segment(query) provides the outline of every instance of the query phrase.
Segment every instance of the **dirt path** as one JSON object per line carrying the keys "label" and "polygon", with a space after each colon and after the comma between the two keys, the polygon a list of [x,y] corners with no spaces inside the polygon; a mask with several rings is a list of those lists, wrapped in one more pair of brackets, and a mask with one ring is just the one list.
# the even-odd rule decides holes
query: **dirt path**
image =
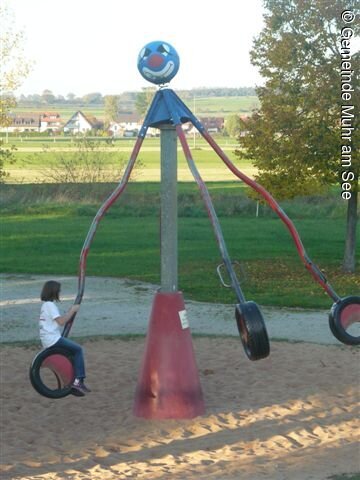
{"label": "dirt path", "polygon": [[[89,277],[86,281],[85,295],[81,309],[72,329],[72,336],[135,334],[146,334],[153,298],[158,286],[119,278]],[[39,293],[48,276],[30,275],[17,275],[1,274],[0,278],[1,288],[0,304],[1,310],[1,342],[33,340],[38,338]],[[303,341],[324,344],[341,344],[332,335],[328,326],[328,311],[323,311],[263,307],[262,311],[265,319],[270,338]],[[223,335],[238,336],[233,305],[215,304],[190,301],[185,300],[191,331],[196,334]],[[77,278],[68,276],[56,277],[62,284],[62,300],[61,309],[65,310],[72,304],[77,287]]]}

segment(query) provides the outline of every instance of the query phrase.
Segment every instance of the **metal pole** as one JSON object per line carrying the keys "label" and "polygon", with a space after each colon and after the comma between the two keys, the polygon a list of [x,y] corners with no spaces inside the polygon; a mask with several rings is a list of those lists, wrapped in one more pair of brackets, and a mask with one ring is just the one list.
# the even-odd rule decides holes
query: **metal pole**
{"label": "metal pole", "polygon": [[161,148],[161,292],[176,292],[178,288],[178,267],[177,212],[177,137],[175,127],[171,125],[163,125],[160,127],[161,135],[161,140],[160,144]]}

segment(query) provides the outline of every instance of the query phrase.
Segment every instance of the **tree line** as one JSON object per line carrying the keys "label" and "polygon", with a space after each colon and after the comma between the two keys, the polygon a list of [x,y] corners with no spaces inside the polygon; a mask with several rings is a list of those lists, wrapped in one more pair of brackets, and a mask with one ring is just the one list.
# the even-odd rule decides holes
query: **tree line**
{"label": "tree line", "polygon": [[[63,104],[80,105],[78,106],[91,105],[97,105],[102,106],[105,104],[107,97],[116,97],[118,102],[124,105],[134,105],[139,92],[135,91],[129,91],[114,95],[104,95],[100,92],[94,92],[88,93],[82,96],[79,96],[71,92],[65,95],[54,94],[50,89],[46,89],[40,94],[21,94],[16,99],[19,104],[27,104],[37,106],[44,105]],[[178,90],[177,92],[183,99],[192,99],[194,96],[198,98],[215,97],[220,97],[245,96],[256,95],[254,87],[226,88],[228,87],[210,88],[202,87],[188,90]]]}

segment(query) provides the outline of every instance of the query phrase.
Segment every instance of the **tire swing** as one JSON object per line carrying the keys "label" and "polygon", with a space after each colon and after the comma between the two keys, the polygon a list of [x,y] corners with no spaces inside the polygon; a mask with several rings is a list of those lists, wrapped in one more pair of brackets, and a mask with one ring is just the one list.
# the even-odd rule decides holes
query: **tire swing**
{"label": "tire swing", "polygon": [[341,342],[348,345],[360,345],[360,335],[355,333],[359,333],[360,317],[360,296],[350,296],[339,300],[338,302],[334,303],[329,314],[329,326],[334,336]]}
{"label": "tire swing", "polygon": [[246,354],[249,359],[254,361],[266,358],[270,353],[270,344],[264,320],[261,312],[257,304],[252,301],[247,301],[243,303],[237,304],[235,310],[235,314],[237,325],[242,343]]}
{"label": "tire swing", "polygon": [[35,390],[40,394],[45,397],[53,399],[58,399],[63,398],[70,394],[76,395],[76,391],[72,390],[71,386],[74,380],[74,374],[73,359],[69,352],[62,348],[58,347],[50,347],[39,352],[32,361],[29,371],[30,382]]}
{"label": "tire swing", "polygon": [[[30,382],[35,390],[42,396],[53,399],[58,399],[63,398],[70,394],[77,396],[83,396],[71,387],[75,377],[74,370],[73,359],[69,351],[59,347],[50,347],[39,352],[32,361],[29,371]],[[146,133],[147,129],[143,127],[136,141],[122,179],[114,190],[101,206],[94,218],[90,227],[82,248],[80,256],[79,268],[78,293],[74,304],[81,304],[84,292],[85,282],[86,262],[90,247],[98,226],[107,211],[123,192],[128,182],[142,143]],[[75,313],[72,318],[68,321],[63,330],[62,334],[63,338],[68,336],[76,315]]]}

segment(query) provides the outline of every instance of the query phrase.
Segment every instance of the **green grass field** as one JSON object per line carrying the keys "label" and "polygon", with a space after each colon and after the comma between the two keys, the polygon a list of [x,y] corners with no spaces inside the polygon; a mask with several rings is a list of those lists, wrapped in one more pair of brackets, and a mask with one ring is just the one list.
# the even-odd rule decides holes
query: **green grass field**
{"label": "green grass field", "polygon": [[[11,183],[35,183],[49,181],[46,176],[46,169],[55,164],[60,154],[65,158],[71,158],[77,151],[76,145],[68,140],[67,143],[38,140],[29,139],[29,143],[24,141],[15,143],[17,150],[14,155],[15,163],[5,163],[5,169],[11,176],[6,180]],[[230,180],[235,178],[215,153],[206,144],[204,140],[188,138],[189,143],[195,161],[204,179],[209,181],[224,180]],[[141,166],[137,171],[137,179],[144,181],[160,181],[160,138],[146,138],[138,157]],[[118,167],[127,163],[129,159],[134,143],[134,139],[117,141],[113,146],[104,143],[104,147],[101,153],[104,169],[115,172],[112,181],[118,181]],[[253,176],[256,170],[249,161],[240,159],[233,154],[237,144],[233,139],[221,137],[217,141],[232,161],[234,161],[241,170],[249,176]],[[178,175],[179,181],[190,181],[192,177],[187,165],[183,152],[179,147],[178,152],[179,171]],[[99,152],[95,152],[92,157],[96,158]]]}
{"label": "green grass field", "polygon": [[[44,147],[48,147],[54,150],[60,150],[66,148],[76,149],[76,143],[80,140],[75,137],[67,136],[31,135],[19,134],[8,137],[7,144],[15,146],[18,152],[29,152],[41,149]],[[131,149],[134,145],[136,138],[128,138],[122,137],[111,139],[108,137],[87,137],[92,141],[100,144],[102,148],[107,150],[126,149]],[[238,146],[237,139],[214,134],[213,136],[222,148],[227,149],[234,149]],[[188,137],[188,144],[194,148],[210,148],[204,139],[197,135],[195,139],[191,136]],[[160,149],[160,137],[147,137],[144,141],[143,148],[155,148]],[[0,132],[0,137],[6,141],[6,135]]]}
{"label": "green grass field", "polygon": [[81,106],[68,104],[68,105],[57,104],[51,105],[23,105],[19,104],[13,109],[13,113],[17,115],[26,114],[30,114],[34,113],[39,114],[45,112],[55,112],[59,113],[63,120],[67,121],[74,113],[80,110],[86,115],[90,116],[94,116],[100,119],[104,118],[104,110],[103,106],[91,106],[85,105]]}
{"label": "green grass field", "polygon": [[225,116],[237,113],[238,114],[249,115],[254,109],[258,108],[259,104],[258,98],[255,96],[237,96],[233,97],[218,97],[196,98],[195,101],[184,101],[191,110],[198,116]]}
{"label": "green grass field", "polygon": [[[67,274],[76,275],[80,251],[93,217],[101,203],[113,189],[113,185],[5,185],[2,198],[2,226],[0,271],[11,273]],[[295,307],[328,308],[332,301],[313,280],[301,263],[289,234],[282,224],[268,208],[260,207],[260,217],[255,218],[256,204],[246,197],[244,188],[237,183],[209,183],[209,188],[218,212],[231,257],[241,262],[245,271],[244,289],[246,297],[262,304]],[[100,225],[88,259],[87,275],[127,277],[159,284],[159,184],[132,183],[122,198],[108,213]],[[236,301],[232,291],[221,287],[215,270],[220,261],[220,256],[209,221],[195,185],[179,182],[179,286],[188,298],[204,301],[225,302],[232,303]],[[309,255],[325,272],[332,284],[341,296],[358,293],[360,286],[360,275],[343,275],[340,268],[344,248],[345,212],[337,192],[330,192],[327,197],[304,198],[282,205],[293,219]]]}
{"label": "green grass field", "polygon": [[[40,182],[44,181],[44,166],[51,164],[55,157],[55,152],[76,150],[76,139],[70,137],[41,135],[21,133],[8,135],[3,131],[0,136],[6,144],[15,146],[15,163],[5,164],[5,170],[10,173],[9,182],[28,183]],[[250,114],[252,110],[258,106],[258,100],[256,96],[239,96],[237,97],[200,97],[185,101],[190,109],[198,116],[220,116],[225,117],[230,114]],[[199,136],[193,137],[188,138],[189,145],[193,150],[194,157],[205,180],[213,181],[222,180],[232,180],[232,175],[223,165],[203,139]],[[140,153],[139,157],[143,166],[141,176],[141,181],[159,181],[159,173],[160,141],[158,137],[146,139]],[[84,106],[55,104],[51,106],[25,106],[20,104],[14,110],[15,114],[30,113],[38,114],[45,111],[54,111],[59,112],[64,121],[79,109],[88,115],[103,119],[105,109],[101,106]],[[109,137],[96,137],[96,141],[100,142],[109,154],[105,162],[109,170],[114,166],[128,159],[135,140],[122,138],[116,140],[113,145],[109,145]],[[237,139],[215,135],[214,138],[233,161],[237,161],[237,165],[249,176],[253,176],[256,171],[248,162],[238,161],[233,152],[237,147]],[[179,181],[186,181],[191,180],[191,175],[188,169],[182,152],[179,152]]]}

